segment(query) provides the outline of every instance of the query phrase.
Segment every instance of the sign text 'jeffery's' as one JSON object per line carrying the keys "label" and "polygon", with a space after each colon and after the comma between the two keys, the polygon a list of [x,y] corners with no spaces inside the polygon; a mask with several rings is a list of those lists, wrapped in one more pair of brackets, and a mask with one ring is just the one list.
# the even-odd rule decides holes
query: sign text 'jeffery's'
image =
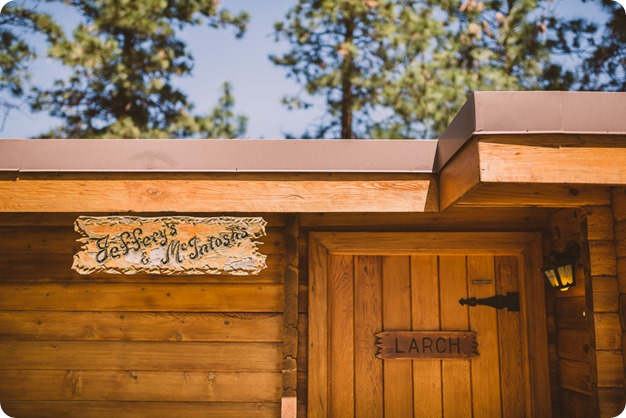
{"label": "sign text 'jeffery's'", "polygon": [[456,358],[470,358],[478,355],[476,333],[465,331],[458,332],[448,331],[387,331],[376,334],[376,345],[378,349],[376,356],[383,359],[433,359]]}
{"label": "sign text 'jeffery's'", "polygon": [[259,253],[255,239],[265,235],[265,221],[261,218],[218,217],[214,218],[176,217],[145,218],[137,217],[111,216],[109,217],[79,217],[75,223],[75,230],[84,236],[78,240],[84,244],[80,252],[75,255],[72,268],[83,274],[98,272],[132,274],[141,272],[159,274],[233,274],[238,275],[257,274],[266,266],[265,262],[266,256]]}

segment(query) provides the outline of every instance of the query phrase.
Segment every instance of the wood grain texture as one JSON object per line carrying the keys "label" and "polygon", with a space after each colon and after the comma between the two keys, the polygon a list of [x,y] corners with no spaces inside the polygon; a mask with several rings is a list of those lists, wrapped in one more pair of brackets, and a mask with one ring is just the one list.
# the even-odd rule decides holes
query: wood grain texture
{"label": "wood grain texture", "polygon": [[8,401],[2,403],[3,411],[13,417],[26,418],[58,417],[71,418],[111,418],[112,414],[119,416],[138,418],[169,418],[177,416],[183,416],[187,418],[205,418],[210,415],[222,418],[238,418],[245,417],[274,418],[280,414],[280,403],[202,403],[180,402],[94,402],[60,401]]}
{"label": "wood grain texture", "polygon": [[[480,335],[480,345],[479,350],[481,355],[471,360],[471,376],[473,392],[473,412],[476,416],[497,418],[502,416],[501,401],[498,391],[480,390],[487,387],[500,388],[499,351],[499,341],[497,317],[497,310],[484,306],[477,306],[469,309],[470,329]],[[468,256],[467,263],[468,296],[479,298],[491,297],[496,294],[494,258],[485,256]],[[492,284],[474,284],[473,280],[490,280]],[[505,342],[504,347],[508,346],[510,342]]]}
{"label": "wood grain texture", "polygon": [[521,318],[522,326],[524,362],[526,380],[529,384],[526,394],[525,403],[527,407],[527,415],[539,417],[551,411],[550,385],[547,332],[545,299],[545,288],[543,275],[539,269],[543,263],[541,247],[541,236],[536,235],[525,251],[520,259],[519,267]]}
{"label": "wood grain texture", "polygon": [[[407,330],[411,328],[411,298],[410,257],[389,256],[383,258],[382,266],[383,322],[383,330]],[[411,362],[390,360],[384,363],[383,372],[384,400],[384,416],[411,416],[413,409],[413,374]]]}
{"label": "wood grain texture", "polygon": [[597,412],[593,401],[592,396],[565,389],[562,389],[560,394],[561,398],[561,416],[569,418],[588,418],[596,416]]}
{"label": "wood grain texture", "polygon": [[298,395],[298,355],[299,333],[298,296],[299,264],[298,253],[299,219],[297,215],[291,215],[286,218],[285,235],[284,239],[285,271],[284,309],[283,320],[283,370],[281,408],[281,418],[295,418],[297,413]]}
{"label": "wood grain texture", "polygon": [[579,185],[523,183],[485,183],[466,196],[460,199],[455,203],[456,207],[497,207],[501,208],[514,207],[574,208],[585,206],[604,206],[610,204],[610,192],[609,187]]}
{"label": "wood grain texture", "polygon": [[626,221],[615,222],[614,229],[615,239],[616,257],[626,257]]}
{"label": "wood grain texture", "polygon": [[591,373],[588,362],[584,362],[565,359],[559,359],[558,363],[559,365],[559,374],[561,385],[561,387],[576,392],[591,396],[592,392]]}
{"label": "wood grain texture", "polygon": [[354,369],[354,294],[353,286],[354,280],[354,256],[331,256],[329,262],[328,302],[329,308],[329,340],[331,341],[329,353],[329,360],[330,378],[329,382],[330,400],[330,416],[354,416],[354,394],[355,390]]}
{"label": "wood grain texture", "polygon": [[621,257],[617,259],[617,271],[618,285],[620,292],[620,294],[625,294],[626,292],[626,257]]}
{"label": "wood grain texture", "polygon": [[267,267],[265,261],[266,255],[260,253],[256,240],[265,235],[266,221],[261,218],[227,217],[198,218],[185,216],[165,217],[145,217],[123,216],[93,217],[79,216],[75,223],[75,231],[82,235],[79,240],[83,245],[80,251],[74,254],[72,269],[86,275],[96,272],[119,274],[134,274],[138,273],[159,274],[202,274],[255,275]]}
{"label": "wood grain texture", "polygon": [[[72,260],[72,254],[44,253],[34,253],[4,254],[0,253],[0,283],[17,282],[24,283],[35,282],[39,283],[46,282],[79,283],[147,283],[151,282],[166,283],[224,283],[224,276],[216,275],[203,275],[193,276],[140,274],[130,275],[115,275],[104,273],[96,273],[86,276],[71,270]],[[269,255],[266,261],[269,267],[256,276],[229,276],[228,283],[283,283],[284,267],[284,255]],[[47,269],[41,270],[40,265],[45,265]]]}
{"label": "wood grain texture", "polygon": [[402,233],[370,232],[344,232],[340,233],[324,232],[311,233],[327,247],[332,254],[385,255],[402,255],[437,254],[455,255],[488,254],[496,255],[501,254],[519,254],[536,235],[535,233],[479,232],[408,232]]}
{"label": "wood grain texture", "polygon": [[600,416],[603,418],[611,418],[618,417],[624,410],[626,402],[624,390],[621,388],[598,388],[598,394],[600,406]]}
{"label": "wood grain texture", "polygon": [[592,241],[613,240],[614,238],[613,223],[613,214],[610,206],[590,206],[585,208],[587,223],[587,239]]}
{"label": "wood grain texture", "polygon": [[317,230],[327,229],[338,230],[350,228],[357,228],[370,231],[377,230],[388,230],[408,231],[413,229],[423,231],[434,230],[438,231],[447,230],[473,230],[488,231],[506,228],[512,228],[518,231],[542,229],[549,219],[549,209],[533,208],[484,208],[480,211],[464,208],[449,208],[443,212],[435,213],[320,213],[301,214],[301,226],[307,229],[311,228]]}
{"label": "wood grain texture", "polygon": [[154,212],[165,211],[190,212],[359,212],[393,211],[408,212],[438,211],[437,183],[433,175],[421,174],[284,174],[242,174],[238,175],[220,174],[187,175],[183,174],[130,175],[126,173],[122,176],[110,174],[60,174],[56,175],[36,174],[21,174],[18,180],[0,180],[0,212]]}
{"label": "wood grain texture", "polygon": [[595,346],[597,350],[621,350],[622,329],[620,323],[619,313],[598,313],[594,313],[595,333]]}
{"label": "wood grain texture", "polygon": [[181,341],[204,342],[217,341],[228,342],[282,342],[283,314],[245,313],[216,313],[162,312],[71,312],[14,311],[0,313],[0,340],[9,340],[110,341]]}
{"label": "wood grain texture", "polygon": [[373,335],[383,330],[382,299],[382,257],[356,256],[355,261],[354,296],[355,368],[355,416],[383,417],[383,362],[375,357],[376,352]]}
{"label": "wood grain texture", "polygon": [[626,187],[623,186],[619,187],[613,187],[611,190],[611,205],[615,222],[621,222],[626,220]]}
{"label": "wood grain texture", "polygon": [[[437,256],[411,256],[411,304],[412,330],[435,331],[440,329],[439,312],[440,299],[439,290],[439,260]],[[414,402],[413,417],[434,418],[443,416],[441,360],[423,360],[413,362],[413,396]]]}
{"label": "wood grain texture", "polygon": [[471,140],[465,144],[461,150],[452,158],[440,172],[440,206],[442,211],[454,205],[457,201],[480,185],[480,165],[477,140]]}
{"label": "wood grain texture", "polygon": [[[522,335],[520,314],[498,309],[497,314],[499,346],[502,416],[510,418],[523,418],[525,411],[526,396],[519,396],[526,392],[526,387],[523,370]],[[519,265],[518,258],[513,256],[495,257],[495,278],[496,294],[502,294],[519,291]]]}
{"label": "wood grain texture", "polygon": [[20,310],[83,311],[87,309],[95,311],[174,311],[225,312],[281,312],[283,308],[283,286],[268,284],[258,285],[228,284],[119,284],[114,286],[97,283],[89,284],[29,284],[25,285],[9,284],[0,284],[0,310],[5,311]]}
{"label": "wood grain texture", "polygon": [[62,400],[107,401],[214,402],[276,402],[280,401],[282,377],[280,373],[213,372],[167,371],[102,371],[48,370],[5,370],[0,375],[0,399],[9,399],[13,401]]}
{"label": "wood grain texture", "polygon": [[[6,254],[73,254],[80,250],[81,244],[78,240],[80,236],[74,229],[72,225],[77,216],[75,215],[70,226],[0,226],[0,235],[6,238],[0,241],[0,254]],[[282,228],[267,228],[267,234],[258,241],[260,253],[275,255],[284,253],[285,240]]]}
{"label": "wood grain texture", "polygon": [[612,351],[596,350],[597,383],[598,387],[624,387],[624,364],[621,350],[610,350]]}
{"label": "wood grain texture", "polygon": [[[59,227],[72,229],[77,216],[76,212],[13,212],[9,213],[5,212],[0,212],[0,225],[10,227]],[[251,216],[249,217],[262,216],[267,221],[270,228],[282,228],[285,224],[285,215],[278,213],[239,213],[238,216]],[[192,216],[203,217],[218,216],[223,213],[216,212],[195,212],[185,211],[185,215]],[[177,213],[169,211],[167,212],[133,213],[133,215],[140,216],[170,216],[177,215]],[[86,216],[106,216],[119,214],[119,212],[81,212],[80,214]]]}
{"label": "wood grain texture", "polygon": [[555,313],[557,325],[560,328],[570,328],[587,329],[587,309],[585,299],[584,297],[573,297],[571,298],[559,298],[555,300]]}
{"label": "wood grain texture", "polygon": [[0,370],[36,369],[47,370],[61,369],[66,370],[142,370],[151,371],[168,370],[191,371],[260,371],[281,372],[282,348],[280,343],[190,343],[168,342],[133,342],[55,341],[0,341]]}
{"label": "wood grain texture", "polygon": [[308,417],[313,418],[323,418],[329,416],[330,403],[328,390],[329,366],[328,351],[329,347],[328,334],[328,257],[328,251],[312,233],[309,237],[310,241],[309,280],[309,292],[308,296],[309,306],[309,314],[308,363]]}
{"label": "wood grain texture", "polygon": [[588,330],[584,329],[560,329],[557,331],[558,351],[559,358],[562,358],[584,362],[588,362],[591,360],[589,334]]}
{"label": "wood grain texture", "polygon": [[610,147],[605,142],[599,147],[593,137],[586,135],[584,144],[567,143],[570,140],[552,137],[528,137],[516,139],[492,137],[480,140],[478,146],[481,180],[487,182],[548,183],[589,184],[626,184],[626,169],[623,164],[626,159],[626,141],[622,138],[615,138]]}
{"label": "wood grain texture", "polygon": [[[440,263],[439,267],[441,299],[440,304],[440,318],[442,330],[469,330],[469,314],[468,307],[460,305],[458,301],[462,298],[467,298],[466,258],[462,256],[440,256]],[[443,386],[442,390],[443,400],[443,412],[445,417],[472,417],[472,395],[470,361],[464,360],[450,360],[442,363],[442,370]]]}
{"label": "wood grain texture", "polygon": [[618,303],[619,296],[618,281],[616,277],[612,276],[598,276],[592,278],[593,297],[594,307],[594,312],[618,312]]}
{"label": "wood grain texture", "polygon": [[616,267],[616,260],[615,243],[612,241],[588,241],[589,252],[590,270],[591,276],[616,276],[617,272]]}

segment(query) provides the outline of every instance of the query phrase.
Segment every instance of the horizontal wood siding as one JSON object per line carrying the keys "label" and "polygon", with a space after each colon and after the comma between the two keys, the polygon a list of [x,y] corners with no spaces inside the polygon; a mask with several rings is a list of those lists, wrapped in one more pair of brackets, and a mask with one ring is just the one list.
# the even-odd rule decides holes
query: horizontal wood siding
{"label": "horizontal wood siding", "polygon": [[[554,408],[553,415],[560,418],[579,417],[596,417],[597,409],[594,402],[595,385],[592,381],[592,343],[589,317],[591,313],[586,296],[586,285],[589,280],[581,263],[576,269],[577,285],[563,292],[546,289],[547,310],[552,312],[548,321],[550,367],[553,398],[557,397],[561,402],[554,402],[558,408]],[[560,252],[572,241],[582,246],[581,227],[585,214],[582,209],[561,209],[550,215],[550,233],[544,249],[545,254],[555,251]]]}
{"label": "horizontal wood siding", "polygon": [[546,251],[562,251],[569,241],[577,242],[581,248],[581,256],[577,270],[577,285],[566,292],[549,292],[548,306],[552,303],[555,319],[550,340],[555,342],[553,367],[558,376],[560,391],[562,416],[614,417],[624,409],[623,321],[620,317],[619,251],[621,243],[620,208],[626,207],[614,189],[612,193],[613,206],[590,206],[578,209],[563,209],[552,214],[550,222],[551,239]]}
{"label": "horizontal wood siding", "polygon": [[[612,350],[617,351],[621,349],[623,366],[613,365],[621,372],[622,382],[612,387],[601,388],[599,393],[602,411],[604,416],[616,416],[623,411],[626,400],[624,378],[624,373],[626,369],[626,327],[626,187],[617,187],[612,189],[612,206],[614,239],[615,247],[617,292],[613,292],[619,295],[616,301],[612,300],[616,309],[611,310],[612,315],[608,318],[605,335],[605,342]],[[621,331],[621,344],[616,347],[616,341],[619,323]]]}
{"label": "horizontal wood siding", "polygon": [[[73,254],[79,249],[78,234],[72,230],[76,214],[23,214],[0,217],[0,402],[4,411],[13,417],[170,417],[175,416],[280,417],[280,403],[283,390],[283,370],[285,242],[283,216],[269,215],[268,235],[262,238],[261,253],[268,255],[268,268],[256,276],[195,275],[191,276],[95,274],[84,276],[70,270]],[[193,214],[199,216],[215,216],[210,214]]]}

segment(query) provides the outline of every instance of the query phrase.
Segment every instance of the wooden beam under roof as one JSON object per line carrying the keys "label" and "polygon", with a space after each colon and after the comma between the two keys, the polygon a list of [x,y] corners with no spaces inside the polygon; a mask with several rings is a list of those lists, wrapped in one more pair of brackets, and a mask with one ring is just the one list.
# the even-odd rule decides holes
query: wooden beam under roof
{"label": "wooden beam under roof", "polygon": [[478,136],[469,141],[442,170],[440,180],[440,206],[442,210],[451,206],[493,207],[512,206],[568,207],[610,204],[610,186],[626,184],[626,135],[588,135],[538,134],[534,135],[500,135]]}
{"label": "wooden beam under roof", "polygon": [[207,173],[203,174],[179,173],[57,173],[5,173],[0,179],[0,212],[231,212],[235,213],[248,212],[438,212],[438,193],[436,177],[431,174],[390,174],[294,173],[286,174],[252,173],[230,174]]}

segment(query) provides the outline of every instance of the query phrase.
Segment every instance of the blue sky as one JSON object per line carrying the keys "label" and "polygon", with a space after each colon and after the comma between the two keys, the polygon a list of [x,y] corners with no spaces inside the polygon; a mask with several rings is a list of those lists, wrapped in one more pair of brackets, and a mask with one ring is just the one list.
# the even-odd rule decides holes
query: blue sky
{"label": "blue sky", "polygon": [[[235,39],[232,30],[216,30],[201,26],[183,31],[181,36],[188,44],[195,59],[195,68],[191,77],[180,79],[174,82],[189,94],[197,113],[206,113],[217,102],[220,85],[227,80],[233,84],[237,112],[247,115],[249,119],[247,138],[283,138],[287,134],[299,135],[322,114],[323,109],[321,105],[305,111],[289,111],[280,103],[282,96],[297,94],[302,88],[286,77],[286,70],[270,63],[268,56],[285,51],[288,46],[284,43],[276,43],[273,34],[273,23],[282,19],[295,0],[222,0],[222,5],[235,12],[243,10],[250,12],[251,20],[243,39]],[[0,134],[0,138],[23,138],[35,136],[59,124],[58,120],[51,118],[42,112],[35,114],[23,110],[11,112]],[[33,81],[42,86],[49,85],[56,77],[63,76],[64,70],[59,64],[45,57],[44,43],[40,42],[39,59],[32,64]],[[599,13],[591,2],[584,4],[576,0],[557,0],[558,14],[574,15]],[[71,9],[61,5],[41,5],[62,24],[72,28],[79,18]],[[32,4],[38,0],[17,0],[15,2]]]}
{"label": "blue sky", "polygon": [[[287,50],[287,45],[274,42],[273,27],[275,21],[281,20],[294,1],[290,0],[259,1],[255,0],[223,0],[222,4],[233,12],[248,11],[252,17],[245,35],[242,39],[236,39],[232,30],[216,30],[201,26],[183,31],[181,36],[188,44],[195,59],[195,65],[192,77],[178,79],[175,83],[188,93],[198,113],[205,113],[217,103],[220,85],[225,81],[233,83],[237,112],[247,115],[249,119],[247,138],[283,138],[288,133],[299,134],[321,114],[321,109],[302,111],[288,111],[280,102],[284,94],[297,94],[301,87],[286,78],[286,71],[271,63],[268,55]],[[15,111],[10,114],[0,134],[0,138],[18,138],[31,137],[57,125],[59,121],[49,117],[43,112],[34,114],[24,110],[19,112]],[[33,79],[37,84],[44,85],[65,72],[60,66],[46,57],[43,48],[39,53],[40,58],[32,65]],[[64,25],[74,25],[78,19],[69,8],[61,6],[45,8]],[[16,0],[20,2],[27,1],[31,4],[35,0]],[[43,47],[43,41],[38,46]]]}

